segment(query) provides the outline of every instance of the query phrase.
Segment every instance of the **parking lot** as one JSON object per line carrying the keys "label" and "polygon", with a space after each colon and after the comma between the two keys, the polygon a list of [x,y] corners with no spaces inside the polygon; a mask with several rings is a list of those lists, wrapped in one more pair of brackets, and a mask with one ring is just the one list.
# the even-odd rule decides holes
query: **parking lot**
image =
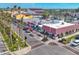
{"label": "parking lot", "polygon": [[[74,52],[66,48],[62,47],[59,46],[54,43],[54,46],[50,44],[51,45],[46,45],[41,41],[44,36],[44,35],[36,31],[35,32],[31,32],[25,31],[24,33],[27,38],[27,41],[30,46],[31,44],[32,50],[32,51],[26,54],[29,55],[71,55],[76,54]],[[51,40],[49,38],[48,36],[48,40]],[[52,38],[52,40],[53,40],[53,39]]]}
{"label": "parking lot", "polygon": [[3,53],[7,51],[5,46],[0,36],[0,55],[5,54]]}
{"label": "parking lot", "polygon": [[56,45],[50,46],[47,45],[43,45],[34,49],[30,52],[25,55],[76,55],[74,53],[69,50],[66,49],[62,47],[60,47]]}
{"label": "parking lot", "polygon": [[35,37],[31,32],[30,34],[26,33],[25,36],[26,34],[28,45],[29,43],[32,47],[33,46],[43,43],[41,41],[37,40],[39,38],[35,39],[34,37]]}

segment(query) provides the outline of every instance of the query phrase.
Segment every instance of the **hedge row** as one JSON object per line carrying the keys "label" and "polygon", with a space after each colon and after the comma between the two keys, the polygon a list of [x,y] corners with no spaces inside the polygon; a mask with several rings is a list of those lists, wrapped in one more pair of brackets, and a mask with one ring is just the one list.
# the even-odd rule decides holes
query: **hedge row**
{"label": "hedge row", "polygon": [[75,39],[75,36],[71,36],[69,37],[61,39],[63,40],[62,43],[66,44],[71,42],[71,40]]}
{"label": "hedge row", "polygon": [[[6,30],[4,32],[4,28],[0,25],[0,32],[2,33],[4,40],[4,42],[7,44],[7,48],[8,47],[10,51],[15,51],[19,49],[20,47],[20,49],[26,47],[28,47],[27,43],[25,42],[27,41],[23,41],[15,32],[10,36],[12,36],[12,40],[10,37],[7,33],[9,32]],[[10,28],[6,28],[9,29],[10,31]]]}

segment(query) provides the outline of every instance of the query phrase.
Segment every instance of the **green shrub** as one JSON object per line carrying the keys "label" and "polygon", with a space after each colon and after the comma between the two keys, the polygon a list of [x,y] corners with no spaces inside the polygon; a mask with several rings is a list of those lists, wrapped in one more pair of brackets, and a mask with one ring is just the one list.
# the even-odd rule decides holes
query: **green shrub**
{"label": "green shrub", "polygon": [[10,51],[14,51],[18,50],[18,46],[15,44],[13,44],[13,45],[9,47],[9,49]]}
{"label": "green shrub", "polygon": [[28,47],[28,46],[25,41],[24,42],[23,41],[21,45],[20,45],[22,48],[27,47]]}
{"label": "green shrub", "polygon": [[11,41],[9,41],[10,39],[6,33],[3,33],[3,35],[4,41],[8,43],[9,42]]}
{"label": "green shrub", "polygon": [[70,41],[76,37],[74,36],[69,36],[71,37],[63,38],[63,39],[62,43],[66,44],[70,42],[72,42]]}
{"label": "green shrub", "polygon": [[[12,39],[10,39],[9,35],[6,33],[9,33],[10,29],[6,29],[8,30],[4,32],[4,28],[2,26],[1,28],[1,24],[0,27],[1,29],[0,30],[3,36],[4,40],[4,41],[7,45],[7,47],[8,47],[10,51],[14,51],[18,50],[18,45],[19,47],[19,48],[23,48],[29,46],[26,44],[26,40],[24,43],[23,40],[14,32],[12,35]],[[19,40],[16,40],[17,39]]]}
{"label": "green shrub", "polygon": [[66,39],[68,43],[72,41],[71,40],[75,38],[75,36],[73,36],[66,38]]}
{"label": "green shrub", "polygon": [[16,40],[18,44],[21,48],[23,48],[29,45],[27,45],[25,40],[23,43],[23,41],[14,31],[13,35],[14,33],[14,38],[15,36],[17,40]]}

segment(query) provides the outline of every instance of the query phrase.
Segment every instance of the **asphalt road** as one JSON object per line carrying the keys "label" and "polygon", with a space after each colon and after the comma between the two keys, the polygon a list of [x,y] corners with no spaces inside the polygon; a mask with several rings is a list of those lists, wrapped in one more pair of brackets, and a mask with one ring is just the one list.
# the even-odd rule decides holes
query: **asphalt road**
{"label": "asphalt road", "polygon": [[[71,51],[63,47],[59,47],[58,45],[54,45],[50,46],[52,45],[47,45],[43,44],[43,45],[37,47],[33,49],[31,49],[33,50],[25,55],[73,55],[76,54]],[[33,33],[30,33],[35,36],[31,37],[30,38],[29,34],[26,34],[29,39],[26,41],[30,40],[29,42],[29,44],[34,45],[35,43],[36,45],[39,44],[37,43],[41,44],[39,36],[38,36]],[[33,42],[33,44],[30,42],[31,41],[36,41],[37,41],[37,42]],[[37,38],[34,38],[35,37]],[[40,42],[38,42],[38,41],[39,41]]]}
{"label": "asphalt road", "polygon": [[[29,45],[34,46],[38,44],[41,44],[41,41],[38,41],[38,40],[34,38],[34,35],[33,37],[31,36],[27,33],[25,33],[26,37],[27,37],[27,41]],[[33,34],[32,33],[32,35],[33,35]]]}
{"label": "asphalt road", "polygon": [[34,49],[30,52],[25,55],[76,55],[74,53],[69,50],[66,49],[62,47],[60,47],[56,45],[52,46],[43,45]]}

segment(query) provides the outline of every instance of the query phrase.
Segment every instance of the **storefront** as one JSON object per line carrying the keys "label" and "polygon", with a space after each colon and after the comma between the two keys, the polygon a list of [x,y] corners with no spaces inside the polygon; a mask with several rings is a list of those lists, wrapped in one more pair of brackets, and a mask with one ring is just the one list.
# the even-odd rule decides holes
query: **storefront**
{"label": "storefront", "polygon": [[60,38],[67,35],[72,34],[78,31],[79,31],[79,24],[73,24],[69,23],[66,23],[62,24],[45,24],[43,25],[43,29],[50,34],[53,35],[52,38],[53,36],[56,37]]}

